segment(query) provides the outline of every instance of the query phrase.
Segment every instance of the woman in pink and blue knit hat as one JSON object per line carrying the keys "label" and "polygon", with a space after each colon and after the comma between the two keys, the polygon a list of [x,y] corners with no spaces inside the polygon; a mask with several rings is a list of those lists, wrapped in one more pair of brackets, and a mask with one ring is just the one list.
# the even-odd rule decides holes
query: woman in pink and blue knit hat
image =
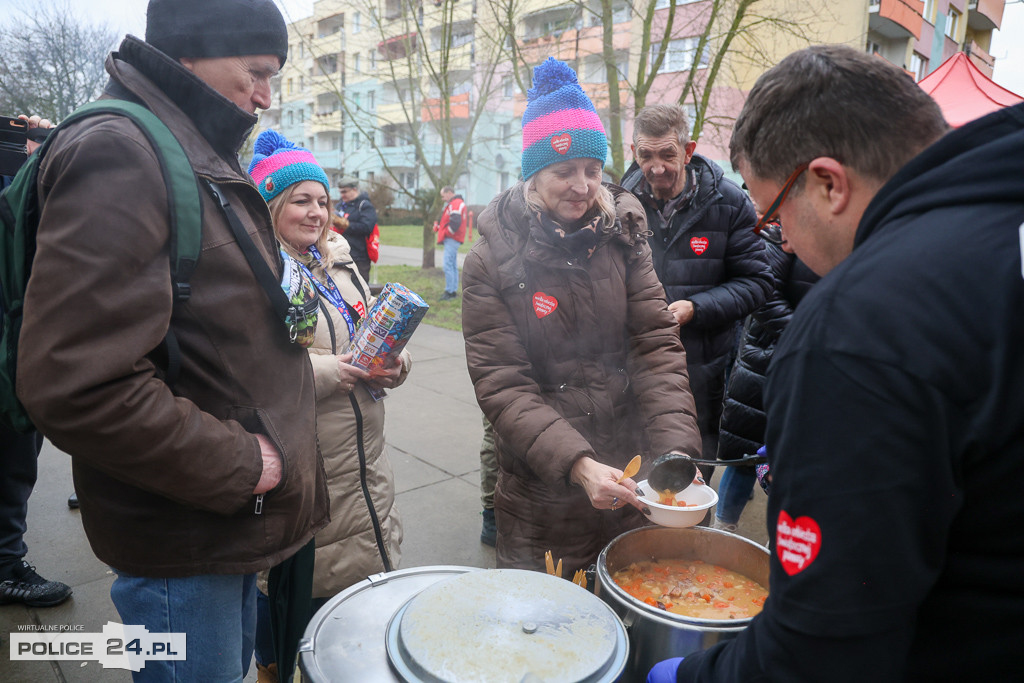
{"label": "woman in pink and blue knit hat", "polygon": [[[317,398],[317,437],[324,462],[330,496],[331,522],[317,533],[312,595],[314,612],[332,596],[370,575],[398,568],[403,530],[395,502],[394,474],[385,450],[384,424],[386,400],[376,401],[367,387],[390,389],[403,383],[412,363],[406,350],[400,361],[385,374],[375,377],[352,365],[351,342],[356,326],[374,300],[351,257],[346,239],[330,229],[329,179],[308,150],[296,146],[275,131],[265,131],[258,136],[249,173],[268,204],[281,249],[318,291],[322,305],[309,352]],[[263,681],[273,656],[265,642],[258,642],[256,657]]]}
{"label": "woman in pink and blue knit hat", "polygon": [[628,461],[639,452],[647,463],[667,451],[700,456],[701,446],[678,329],[652,266],[645,215],[637,199],[619,187],[601,182],[608,143],[600,117],[567,65],[551,58],[536,68],[523,119],[522,181],[493,200],[477,221],[482,238],[468,256],[464,266],[463,323],[469,369],[479,404],[494,427],[499,469],[495,498],[498,566],[542,570],[547,549],[563,562],[563,577],[594,562],[600,550],[618,534],[647,523],[634,479],[616,483]]}

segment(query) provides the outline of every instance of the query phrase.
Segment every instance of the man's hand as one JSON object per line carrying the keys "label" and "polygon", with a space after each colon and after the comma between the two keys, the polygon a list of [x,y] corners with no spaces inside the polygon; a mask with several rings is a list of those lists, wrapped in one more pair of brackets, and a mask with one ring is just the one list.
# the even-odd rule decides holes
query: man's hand
{"label": "man's hand", "polygon": [[[47,129],[53,127],[53,123],[48,119],[42,118],[38,115],[28,116],[23,114],[18,116],[19,119],[26,121],[28,129],[40,128]],[[27,154],[32,154],[42,143],[29,139],[26,143]]]}
{"label": "man's hand", "polygon": [[678,324],[682,326],[688,323],[693,319],[694,309],[692,302],[688,300],[677,300],[668,305],[668,309],[674,316]]}
{"label": "man's hand", "polygon": [[263,470],[259,481],[253,493],[256,495],[265,493],[273,488],[281,481],[282,473],[282,461],[279,453],[271,441],[265,436],[261,434],[255,434],[260,447],[263,464]]}

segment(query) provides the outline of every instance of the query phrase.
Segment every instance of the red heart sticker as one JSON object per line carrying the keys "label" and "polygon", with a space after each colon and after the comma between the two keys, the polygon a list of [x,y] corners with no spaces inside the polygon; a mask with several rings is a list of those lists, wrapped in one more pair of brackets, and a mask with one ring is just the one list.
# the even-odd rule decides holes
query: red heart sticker
{"label": "red heart sticker", "polygon": [[541,292],[536,292],[533,297],[533,305],[538,318],[543,318],[555,311],[558,305],[557,299]]}
{"label": "red heart sticker", "polygon": [[693,252],[698,255],[702,254],[707,250],[709,242],[708,238],[704,237],[694,237],[690,239],[690,245]]}
{"label": "red heart sticker", "polygon": [[790,576],[797,574],[811,565],[818,554],[821,544],[820,527],[814,519],[806,516],[799,517],[794,521],[784,509],[779,515],[776,532],[775,549],[783,569]]}
{"label": "red heart sticker", "polygon": [[565,155],[569,150],[572,143],[572,139],[570,133],[563,133],[563,134],[553,137],[551,141],[551,145],[555,151],[561,155]]}

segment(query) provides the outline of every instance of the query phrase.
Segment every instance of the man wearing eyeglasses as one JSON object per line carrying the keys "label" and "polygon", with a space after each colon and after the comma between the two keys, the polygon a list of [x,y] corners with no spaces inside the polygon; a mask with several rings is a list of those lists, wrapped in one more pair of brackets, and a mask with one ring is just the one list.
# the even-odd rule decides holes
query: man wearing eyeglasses
{"label": "man wearing eyeglasses", "polygon": [[823,277],[797,309],[775,352],[766,385],[767,443],[773,477],[767,517],[771,544],[770,595],[762,613],[736,638],[673,664],[659,663],[647,680],[696,681],[1020,681],[1020,649],[1024,635],[1024,317],[1024,105],[1004,109],[950,133],[937,104],[896,66],[846,46],[815,46],[790,55],[756,82],[736,122],[730,155],[766,218],[780,217],[785,245]]}
{"label": "man wearing eyeglasses", "polygon": [[622,186],[637,196],[643,205],[652,234],[649,239],[655,270],[666,291],[669,307],[679,324],[703,445],[703,458],[716,458],[727,369],[735,349],[739,322],[762,305],[775,287],[761,241],[750,231],[757,219],[749,198],[736,183],[724,177],[721,167],[695,151],[697,142],[689,139],[689,127],[684,108],[674,105],[654,105],[644,108],[635,118],[632,148],[635,160],[622,179]]}

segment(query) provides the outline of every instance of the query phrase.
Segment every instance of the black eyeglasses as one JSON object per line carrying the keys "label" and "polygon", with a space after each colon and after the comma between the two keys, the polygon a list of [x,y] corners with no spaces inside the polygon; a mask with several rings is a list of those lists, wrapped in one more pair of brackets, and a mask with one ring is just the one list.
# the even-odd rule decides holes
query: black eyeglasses
{"label": "black eyeglasses", "polygon": [[759,236],[772,244],[781,245],[783,241],[779,230],[765,230],[770,224],[777,223],[779,209],[798,178],[809,167],[809,163],[802,163],[787,179],[776,198],[769,206],[755,225],[753,231]]}

